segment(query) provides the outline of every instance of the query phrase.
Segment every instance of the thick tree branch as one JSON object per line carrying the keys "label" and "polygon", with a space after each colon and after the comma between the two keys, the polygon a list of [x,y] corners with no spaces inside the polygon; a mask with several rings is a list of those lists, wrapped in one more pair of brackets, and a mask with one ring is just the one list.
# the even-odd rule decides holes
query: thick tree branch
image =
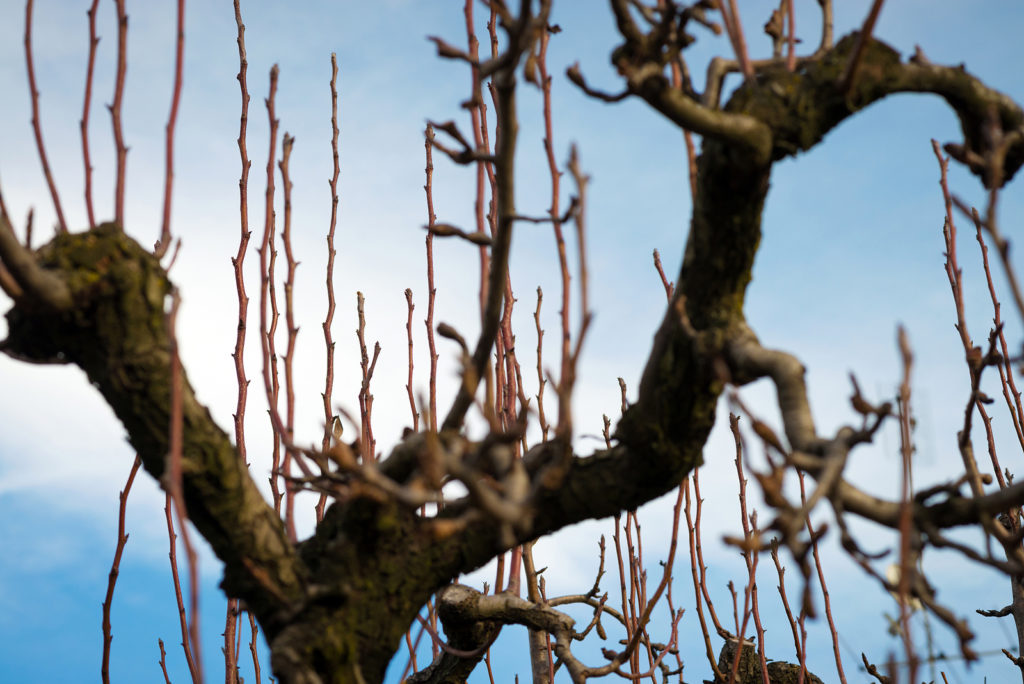
{"label": "thick tree branch", "polygon": [[[25,282],[42,277],[45,284],[29,291],[49,292],[50,281],[58,281],[63,301],[74,305],[56,309],[31,306],[34,302],[20,302],[7,314],[9,334],[1,349],[11,356],[42,362],[73,362],[80,366],[121,420],[147,471],[164,484],[170,410],[170,353],[164,308],[171,285],[156,259],[111,223],[81,234],[61,234],[37,252],[38,261],[26,266],[16,260],[17,268],[33,274]],[[207,409],[197,402],[187,379],[183,378],[184,439],[182,468],[188,516],[225,564],[224,588],[230,596],[244,598],[272,638],[304,595],[304,571],[274,511],[265,503],[225,433],[213,421]],[[0,234],[10,233],[5,225]]]}
{"label": "thick tree branch", "polygon": [[[11,280],[3,279],[4,290],[17,302],[30,306],[39,306],[57,310],[67,310],[72,306],[71,292],[59,276],[42,268],[37,262],[31,251],[19,242],[5,213],[0,212],[0,267],[6,270]],[[21,290],[12,289],[12,284],[17,286]]]}

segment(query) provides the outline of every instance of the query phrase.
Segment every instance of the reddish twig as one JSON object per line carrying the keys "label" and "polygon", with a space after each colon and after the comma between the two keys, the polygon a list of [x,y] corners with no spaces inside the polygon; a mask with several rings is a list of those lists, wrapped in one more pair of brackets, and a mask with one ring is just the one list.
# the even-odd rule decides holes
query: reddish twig
{"label": "reddish twig", "polygon": [[725,28],[740,66],[740,70],[746,80],[753,77],[753,68],[748,53],[741,22],[735,0],[715,0],[722,15]]}
{"label": "reddish twig", "polygon": [[166,654],[164,644],[162,639],[158,639],[158,644],[160,652],[160,658],[159,662],[164,679],[165,684],[171,684],[166,667]]}
{"label": "reddish twig", "polygon": [[[249,95],[247,88],[247,59],[244,40],[245,27],[242,21],[239,0],[233,0],[237,32],[236,42],[238,47],[240,68],[237,77],[240,86],[241,108],[238,141],[241,168],[239,186],[240,233],[237,254],[231,259],[238,302],[238,322],[235,345],[232,354],[236,377],[237,391],[236,407],[233,416],[236,448],[240,462],[247,465],[247,455],[245,437],[245,414],[247,403],[248,380],[244,363],[244,355],[247,327],[247,318],[249,299],[245,287],[243,266],[251,234],[248,217],[248,179],[251,163],[248,157],[246,143],[247,132]],[[235,671],[233,666],[237,663],[238,653],[231,635],[236,632],[239,607],[237,599],[229,599],[226,611],[226,625],[224,639],[225,671],[229,677]]]}
{"label": "reddish twig", "polygon": [[361,422],[360,443],[361,453],[365,463],[375,459],[375,441],[372,430],[372,412],[373,396],[370,390],[370,385],[377,360],[381,350],[379,342],[375,342],[373,355],[371,360],[367,351],[365,340],[365,328],[364,297],[362,292],[357,292],[357,307],[358,327],[356,331],[360,349],[360,364],[362,376],[358,398]]}
{"label": "reddish twig", "polygon": [[[846,684],[846,680],[842,665],[838,635],[831,609],[830,597],[820,559],[818,548],[818,537],[808,515],[805,522],[811,541],[813,557],[819,583],[821,587],[827,620],[833,645],[833,651],[838,674],[841,682]],[[798,472],[801,492],[801,502],[806,504],[806,498],[803,472]]]}
{"label": "reddish twig", "polygon": [[787,69],[791,72],[795,71],[796,66],[795,45],[796,41],[795,34],[795,19],[794,0],[785,0],[786,4],[787,20],[787,59],[786,63]]}
{"label": "reddish twig", "polygon": [[[334,262],[336,257],[335,240],[339,202],[337,187],[340,172],[339,151],[338,147],[339,133],[337,105],[337,80],[338,70],[336,53],[331,53],[332,72],[330,84],[332,107],[331,111],[333,174],[330,181],[331,195],[331,216],[326,240],[328,254],[325,283],[328,303],[327,310],[322,327],[325,341],[326,361],[325,384],[322,396],[324,412],[325,430],[321,450],[326,451],[330,448],[333,431],[334,415],[333,409],[334,359],[335,345],[332,335],[332,327],[336,304],[333,277]],[[326,504],[326,495],[321,492],[316,505],[317,522],[322,521]]]}
{"label": "reddish twig", "polygon": [[[577,147],[574,143],[570,149],[568,169],[574,180],[576,187],[574,222],[576,230],[577,252],[579,275],[580,322],[570,361],[569,380],[564,390],[567,394],[566,401],[574,386],[579,358],[589,325],[592,319],[592,313],[589,307],[589,283],[587,263],[586,236],[586,191],[589,177],[581,172]],[[571,420],[571,411],[566,411],[566,420]]]}
{"label": "reddish twig", "polygon": [[141,464],[141,459],[136,456],[124,488],[119,494],[118,533],[114,556],[108,578],[107,590],[102,608],[103,651],[101,669],[101,676],[104,684],[109,684],[109,664],[110,648],[113,636],[111,630],[110,614],[115,586],[119,573],[119,564],[129,535],[125,532],[126,504],[136,474]]}
{"label": "reddish twig", "polygon": [[[293,295],[297,262],[294,257],[291,238],[291,195],[292,185],[289,174],[289,160],[295,138],[286,132],[282,144],[282,157],[279,163],[281,175],[284,200],[284,217],[281,237],[286,259],[286,278],[284,283],[285,301],[285,316],[287,331],[286,353],[284,359],[286,411],[286,443],[291,444],[294,440],[295,408],[294,375],[294,356],[299,326],[295,324]],[[295,488],[288,486],[285,492],[285,525],[289,535],[293,542],[297,541],[294,519],[294,508]],[[292,460],[299,457],[289,446],[285,451],[284,459],[281,470],[286,481],[290,478]]]}
{"label": "reddish twig", "polygon": [[183,79],[184,29],[185,0],[177,0],[177,22],[174,81],[171,107],[166,128],[165,151],[165,180],[161,234],[154,254],[159,259],[163,257],[171,242],[171,231],[170,227],[173,179],[173,159],[174,137]]}
{"label": "reddish twig", "polygon": [[[186,649],[193,682],[203,683],[199,631],[199,593],[198,560],[187,526],[188,516],[184,497],[182,464],[183,454],[183,376],[176,332],[176,322],[180,299],[174,291],[167,321],[171,359],[170,414],[168,468],[168,499],[173,502],[187,556],[189,571],[191,620],[186,631],[184,609],[179,602],[184,641],[191,644],[191,649]],[[172,565],[174,569],[176,594],[180,603],[180,587],[177,580],[176,559],[172,557]],[[170,511],[167,510],[169,535],[171,540],[172,554],[174,554],[174,534],[170,519]]]}
{"label": "reddish twig", "polygon": [[653,259],[655,267],[658,273],[666,293],[667,299],[671,300],[674,289],[674,284],[668,280],[663,269],[659,251],[656,249],[653,250]]}
{"label": "reddish twig", "polygon": [[405,288],[405,295],[407,302],[407,310],[408,314],[406,323],[408,346],[408,371],[406,387],[409,401],[413,424],[413,431],[418,433],[419,415],[416,408],[413,390],[414,349],[412,329],[413,315],[415,306],[413,302],[413,291],[409,288]]}
{"label": "reddish twig", "polygon": [[409,631],[406,635],[407,639],[407,646],[409,650],[409,658],[398,682],[404,682],[409,674],[410,670],[414,671],[418,670],[416,654],[420,641],[425,631],[425,625],[421,625],[420,629],[414,642],[409,640]]}
{"label": "reddish twig", "polygon": [[[485,144],[486,125],[483,121],[486,106],[483,100],[478,65],[478,52],[479,42],[475,34],[473,14],[473,0],[464,0],[464,15],[468,45],[468,53],[471,58],[471,97],[469,109],[475,149],[478,154],[489,152],[489,146]],[[474,203],[474,212],[476,219],[476,228],[478,232],[484,232],[485,220],[485,191],[486,163],[481,160],[476,164],[476,191]],[[487,277],[490,262],[488,250],[482,245],[479,249],[480,263],[480,274],[479,297],[481,316],[486,308],[488,284]]]}
{"label": "reddish twig", "polygon": [[26,218],[25,237],[25,247],[32,250],[32,241],[34,217],[34,207],[29,207]]}
{"label": "reddish twig", "polygon": [[774,538],[771,541],[771,556],[776,568],[779,579],[778,589],[785,613],[793,634],[795,653],[801,666],[797,681],[802,684],[806,676],[805,657],[800,635],[802,627],[803,611],[801,615],[801,624],[794,618],[787,596],[784,577],[785,569],[780,562],[778,554],[778,540]]}
{"label": "reddish twig", "polygon": [[560,316],[561,324],[560,365],[559,384],[557,390],[559,401],[558,429],[562,429],[563,421],[571,410],[562,387],[570,375],[569,369],[571,353],[570,310],[570,277],[565,240],[563,236],[560,205],[560,182],[561,172],[558,168],[553,149],[553,130],[551,106],[551,79],[546,66],[546,54],[550,36],[548,31],[544,31],[541,36],[537,65],[540,72],[543,96],[544,146],[551,183],[551,203],[549,209],[558,258],[561,288],[561,303]]}
{"label": "reddish twig", "polygon": [[549,428],[544,408],[544,396],[546,385],[546,381],[542,367],[542,358],[543,339],[544,331],[541,326],[540,319],[540,314],[543,297],[542,289],[539,285],[537,288],[537,304],[534,317],[537,335],[537,346],[536,350],[537,356],[536,366],[538,379],[537,404],[538,421],[541,432],[541,441],[547,442]]}
{"label": "reddish twig", "polygon": [[705,644],[706,655],[715,677],[716,681],[724,681],[724,676],[718,667],[717,662],[710,638],[710,633],[704,615],[701,587],[702,583],[698,573],[698,539],[695,532],[695,526],[691,516],[690,478],[687,478],[681,486],[685,499],[684,511],[687,524],[691,564],[691,572],[698,618]]}
{"label": "reddish twig", "polygon": [[912,531],[912,464],[913,440],[911,430],[911,418],[910,401],[911,397],[910,380],[913,358],[905,329],[900,325],[898,332],[898,341],[902,359],[903,375],[899,390],[899,421],[901,462],[902,468],[899,530],[900,534],[900,575],[898,586],[901,636],[904,646],[909,668],[909,681],[917,682],[918,659],[915,652],[910,628],[909,583],[915,564],[910,547]]}
{"label": "reddish twig", "polygon": [[[1021,393],[1017,388],[1014,378],[1012,362],[1007,343],[1001,315],[1001,306],[996,293],[988,258],[988,250],[982,234],[982,227],[979,221],[976,225],[976,236],[982,256],[983,265],[993,310],[993,324],[999,340],[1002,359],[997,365],[1004,397],[1019,443],[1024,451],[1024,407],[1021,403]],[[984,421],[990,448],[990,455],[995,475],[1001,489],[1006,488],[1007,484],[994,448],[994,440],[992,436],[991,423],[983,404],[979,402],[978,406]]]}
{"label": "reddish twig", "polygon": [[[597,668],[587,668],[587,677],[598,677],[615,672],[629,679],[638,679],[650,676],[669,650],[667,646],[657,658],[650,657],[651,672],[638,673],[638,664],[635,658],[636,650],[643,638],[648,645],[648,655],[652,655],[649,649],[649,639],[646,634],[646,628],[654,608],[671,580],[677,544],[679,528],[679,512],[683,505],[685,493],[681,487],[677,493],[669,551],[664,566],[662,578],[654,593],[649,600],[643,595],[641,602],[641,610],[637,610],[635,605],[628,608],[631,612],[627,614],[624,604],[623,616],[628,635],[625,650],[615,654],[607,665]],[[635,563],[636,570],[631,577],[638,592],[644,592],[643,585],[646,574],[642,569],[642,558],[639,551],[635,558],[631,552],[631,563]],[[626,675],[618,671],[619,667],[628,660],[631,664],[631,675]],[[670,645],[675,642],[675,626],[682,615],[681,611],[673,617],[673,636]],[[639,538],[639,527],[633,514],[626,514],[632,517]],[[627,538],[630,538],[629,518],[626,520]],[[620,578],[622,564],[620,560]]]}
{"label": "reddish twig", "polygon": [[246,292],[243,274],[243,265],[251,235],[248,216],[248,180],[251,163],[248,157],[246,143],[247,132],[249,95],[247,88],[247,59],[244,38],[245,29],[240,12],[240,0],[234,0],[234,5],[240,68],[237,77],[240,85],[241,103],[239,134],[237,141],[240,156],[241,170],[239,185],[240,235],[238,251],[232,260],[238,303],[238,326],[234,351],[232,355],[235,366],[238,391],[234,419],[236,446],[240,461],[247,463],[244,433],[248,380],[245,373],[244,356],[249,298]]}
{"label": "reddish twig", "polygon": [[722,638],[727,640],[730,636],[728,631],[721,625],[709,593],[706,575],[707,567],[703,558],[703,547],[701,537],[701,525],[703,502],[700,491],[699,476],[699,469],[695,469],[692,476],[694,497],[696,502],[694,527],[696,546],[696,554],[700,572],[700,586],[704,601],[707,606],[717,633]]}
{"label": "reddish twig", "polygon": [[87,13],[89,24],[89,49],[83,101],[83,110],[80,125],[84,170],[84,192],[86,209],[90,228],[95,227],[96,223],[93,205],[92,188],[92,170],[88,138],[88,126],[90,113],[92,89],[96,52],[99,40],[96,34],[96,12],[100,0],[93,0]]}
{"label": "reddish twig", "polygon": [[[746,487],[747,481],[743,473],[743,446],[739,426],[739,417],[730,413],[730,428],[734,438],[736,453],[735,463],[739,485],[739,500],[743,533],[742,553],[748,573],[748,581],[745,589],[744,626],[736,636],[742,641],[748,617],[753,616],[757,635],[758,653],[762,676],[766,684],[768,680],[767,663],[764,650],[764,631],[760,618],[756,577],[760,542],[756,522],[756,511],[748,515],[746,500]],[[730,684],[734,676],[741,649],[737,651],[730,679]],[[750,613],[746,609],[749,603]]]}
{"label": "reddish twig", "polygon": [[115,222],[122,230],[124,226],[124,203],[127,148],[124,143],[121,113],[127,64],[127,35],[128,21],[125,9],[125,0],[115,0],[117,10],[118,26],[118,43],[117,66],[113,101],[108,107],[111,116],[116,155],[115,202]]}
{"label": "reddish twig", "polygon": [[172,503],[172,495],[168,492],[165,496],[165,515],[169,540],[169,554],[175,598],[178,612],[182,641],[181,643],[193,684],[199,681],[196,666],[191,647],[191,642],[186,611],[182,594],[178,569],[176,550],[177,535],[174,530],[173,516],[171,511]]}
{"label": "reddish twig", "polygon": [[[270,81],[269,94],[265,101],[270,125],[269,146],[266,171],[265,212],[264,231],[258,253],[260,257],[260,334],[263,360],[262,371],[265,391],[272,416],[271,421],[274,428],[272,455],[272,466],[270,482],[275,510],[280,514],[282,497],[278,481],[280,460],[280,430],[272,417],[276,414],[278,392],[274,338],[276,326],[276,296],[273,290],[273,265],[275,257],[272,241],[275,223],[274,202],[274,165],[278,124],[274,106],[279,71],[276,63],[270,71]],[[272,321],[268,319],[268,308],[272,304],[275,310]]]}
{"label": "reddish twig", "polygon": [[[437,408],[436,385],[438,356],[434,332],[433,318],[436,295],[436,288],[434,284],[433,261],[433,234],[429,229],[426,238],[426,255],[428,295],[427,316],[425,320],[430,361],[429,392],[429,429],[437,431]],[[433,205],[432,188],[433,165],[432,160],[432,145],[434,138],[433,127],[428,123],[425,133],[425,149],[426,159],[425,174],[426,178],[424,188],[426,196],[428,219],[428,228],[432,228],[436,221]]]}
{"label": "reddish twig", "polygon": [[67,226],[64,217],[59,195],[49,164],[45,149],[39,117],[39,94],[36,86],[35,73],[32,52],[31,34],[32,22],[33,0],[26,0],[24,39],[26,66],[31,99],[32,115],[31,121],[38,153],[57,217],[60,232],[67,232]]}
{"label": "reddish twig", "polygon": [[[614,519],[615,531],[613,537],[615,548],[620,584],[621,611],[623,618],[623,624],[625,628],[627,642],[632,639],[633,624],[630,615],[630,603],[627,597],[626,575],[624,565],[621,544],[620,530],[621,526],[621,515],[616,515]],[[627,530],[628,528],[628,517],[627,519]]]}
{"label": "reddish twig", "polygon": [[225,629],[223,634],[224,642],[223,652],[225,660],[225,684],[235,684],[239,681],[238,670],[238,646],[235,638],[239,631],[237,627],[238,619],[238,600],[229,598],[227,604],[225,620]]}
{"label": "reddish twig", "polygon": [[865,49],[875,27],[884,0],[873,0],[872,6],[866,19],[857,37],[857,41],[852,55],[841,80],[841,91],[847,94],[851,91],[855,83],[858,69]]}
{"label": "reddish twig", "polygon": [[249,646],[252,658],[256,683],[260,684],[261,680],[261,669],[258,654],[257,645],[258,627],[254,617],[251,612],[248,615],[251,633],[251,640]]}

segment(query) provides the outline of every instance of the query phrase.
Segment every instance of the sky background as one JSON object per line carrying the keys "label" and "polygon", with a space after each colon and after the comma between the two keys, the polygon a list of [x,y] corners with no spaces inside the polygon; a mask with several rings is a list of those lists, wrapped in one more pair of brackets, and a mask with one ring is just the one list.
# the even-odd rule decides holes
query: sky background
{"label": "sky background", "polygon": [[[297,278],[298,442],[320,441],[325,247],[330,207],[330,53],[338,54],[341,169],[336,268],[336,401],[357,411],[359,368],[355,331],[355,291],[366,296],[367,337],[383,345],[373,384],[375,436],[384,452],[411,422],[406,397],[405,287],[415,292],[416,389],[426,385],[423,130],[426,120],[456,119],[467,133],[468,69],[436,58],[427,34],[463,44],[462,3],[456,0],[298,3],[243,3],[249,66],[250,227],[260,236],[268,134],[264,103],[271,64],[281,66],[276,116],[297,141],[291,160]],[[825,435],[857,418],[848,407],[849,373],[854,370],[870,399],[891,399],[900,376],[895,326],[905,324],[915,351],[916,485],[926,486],[960,474],[955,435],[969,391],[942,256],[942,203],[929,139],[959,140],[956,118],[936,97],[902,96],[879,104],[843,124],[812,152],[776,165],[765,211],[763,239],[747,300],[747,317],[765,345],[794,352],[805,364],[818,429]],[[116,537],[117,504],[133,455],[119,423],[77,368],[28,366],[0,357],[0,681],[13,682],[89,681],[99,676],[101,608]],[[575,142],[591,182],[587,212],[593,324],[586,342],[574,404],[579,449],[598,447],[602,414],[617,415],[620,376],[633,394],[665,303],[650,252],[659,249],[670,277],[678,271],[691,207],[681,133],[641,102],[602,105],[583,96],[561,74],[576,60],[594,86],[619,89],[607,57],[617,44],[613,20],[603,2],[557,0],[552,20],[563,29],[550,43],[556,157],[563,163]],[[232,360],[237,307],[230,259],[238,245],[238,59],[231,3],[193,3],[187,9],[185,82],[177,131],[173,231],[184,243],[172,275],[184,298],[178,324],[184,362],[194,387],[221,426],[230,430],[236,390]],[[172,682],[186,681],[167,558],[162,495],[150,477],[140,473],[128,503],[129,534],[113,608],[112,681],[155,681],[159,676],[157,638],[166,641]],[[158,237],[163,185],[163,135],[173,79],[174,6],[168,2],[129,2],[128,72],[123,117],[129,147],[126,229],[144,245]],[[1024,9],[1003,3],[910,0],[885,6],[875,32],[906,55],[918,44],[935,63],[960,64],[1017,100],[1024,99],[1024,74],[1016,67]],[[86,226],[79,130],[88,35],[85,0],[38,0],[33,35],[42,121],[50,160],[72,230]],[[0,185],[17,226],[34,206],[36,244],[46,240],[55,219],[32,139],[22,43],[23,6],[3,0],[0,10]],[[830,534],[823,556],[848,680],[863,681],[859,652],[880,663],[899,648],[882,614],[896,612],[896,603],[843,555]],[[724,404],[701,471],[709,586],[720,613],[729,613],[726,581],[745,579],[739,554],[716,541],[740,529],[732,451]],[[520,361],[532,368],[536,286],[544,287],[545,365],[557,358],[557,257],[549,228],[518,225],[511,260]],[[942,600],[970,622],[980,652],[1014,646],[1011,623],[974,616],[975,608],[998,608],[1010,601],[1009,580],[948,553],[928,551],[924,565]],[[111,101],[116,43],[114,3],[104,2],[97,17],[100,36],[90,132],[98,218],[112,215],[113,149],[106,104]],[[535,554],[551,595],[588,589],[597,567],[596,539],[614,528],[609,520],[579,524],[538,543]],[[436,241],[437,320],[452,323],[469,339],[476,338],[477,257],[465,244]],[[521,90],[517,205],[522,213],[543,215],[549,201],[539,93],[528,85]],[[898,492],[898,438],[891,427],[851,458],[847,477],[880,496]],[[205,549],[201,560],[203,651],[208,678],[220,679],[223,608],[217,560]],[[473,174],[435,155],[434,200],[438,220],[472,226]],[[984,340],[992,321],[973,232],[962,223],[961,253],[970,333]],[[679,626],[688,682],[709,676],[692,602],[687,555],[680,551],[674,596],[687,611]],[[769,657],[793,661],[791,641],[774,591],[775,573],[766,561],[759,578]],[[270,444],[259,382],[251,385],[247,437],[252,471],[266,491]],[[666,553],[672,496],[642,508],[644,551],[653,577]],[[528,675],[525,631],[510,628],[493,650],[496,682]],[[1016,675],[1001,654],[966,669],[958,662],[940,664],[951,682],[1003,681]],[[827,681],[838,680],[823,620],[811,625],[809,667]],[[752,56],[764,56],[771,46],[760,31],[773,3],[740,2]],[[698,85],[708,57],[728,52],[727,42],[698,30],[699,42],[687,55]],[[993,412],[1004,465],[1014,471],[1022,457],[1005,410]],[[779,423],[770,386],[760,382],[742,391],[744,401],[768,423]],[[808,47],[819,41],[817,2],[798,1],[797,33]],[[452,395],[457,367],[453,346],[441,343],[440,409]],[[1001,204],[1004,229],[1013,238],[1020,223],[1021,195],[1011,184]],[[868,3],[837,3],[836,34],[842,35],[861,23]],[[893,537],[867,524],[853,525],[866,549],[883,550]],[[977,181],[954,168],[950,183],[969,203],[982,200]],[[932,619],[935,651],[956,654],[955,639]],[[1021,343],[1020,316],[1008,306],[1004,312],[1011,346]],[[245,267],[249,294],[258,293],[257,254],[251,250]],[[258,340],[249,335],[248,377],[258,380]],[[589,663],[602,662],[594,639],[577,653]],[[312,530],[312,505],[302,507],[301,532]],[[397,680],[407,655],[400,650],[388,678]],[[786,573],[791,598],[799,593],[798,572]],[[487,567],[464,581],[494,581]],[[924,625],[918,616],[914,635],[924,651]],[[748,456],[755,469],[764,463],[756,445]]]}

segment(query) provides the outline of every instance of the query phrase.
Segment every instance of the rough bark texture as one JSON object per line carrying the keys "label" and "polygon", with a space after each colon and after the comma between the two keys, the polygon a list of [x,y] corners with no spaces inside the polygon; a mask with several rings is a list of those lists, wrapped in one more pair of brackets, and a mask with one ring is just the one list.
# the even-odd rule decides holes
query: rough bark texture
{"label": "rough bark texture", "polygon": [[[1024,116],[1013,102],[980,84],[961,69],[905,63],[885,44],[870,42],[854,90],[840,93],[839,77],[848,62],[855,35],[793,74],[780,67],[762,69],[732,95],[723,112],[687,101],[683,107],[660,70],[644,69],[654,51],[630,39],[613,55],[632,92],[675,121],[704,135],[694,210],[677,289],[655,338],[636,401],[618,424],[615,447],[564,464],[565,445],[556,440],[537,447],[525,457],[532,483],[527,518],[514,528],[517,544],[573,523],[634,508],[673,489],[701,460],[703,445],[714,422],[716,402],[726,382],[751,381],[730,358],[730,344],[752,337],[743,318],[743,301],[760,238],[761,218],[773,161],[809,149],[846,117],[890,93],[915,91],[941,94],[962,119],[965,148],[983,155],[987,143],[982,127],[994,114],[1005,131],[1020,129]],[[283,683],[378,682],[422,604],[456,575],[481,566],[509,545],[494,519],[465,502],[455,502],[442,515],[462,520],[463,528],[447,533],[395,501],[360,498],[333,504],[311,539],[293,547],[273,510],[263,499],[227,437],[185,384],[184,484],[189,516],[225,564],[224,588],[229,596],[243,598],[264,627],[272,650],[274,671]],[[170,355],[164,307],[172,285],[156,260],[115,226],[107,223],[88,233],[60,235],[34,255],[42,268],[68,285],[71,307],[35,307],[27,296],[7,314],[10,332],[2,351],[30,362],[78,364],[118,415],[149,473],[162,479],[168,447]],[[413,435],[380,468],[401,482],[414,471],[426,442]],[[1024,145],[1008,151],[1002,182],[1008,180],[1024,160]],[[470,648],[491,632],[485,627],[471,627],[464,643]],[[429,681],[456,681],[461,675],[439,675]]]}

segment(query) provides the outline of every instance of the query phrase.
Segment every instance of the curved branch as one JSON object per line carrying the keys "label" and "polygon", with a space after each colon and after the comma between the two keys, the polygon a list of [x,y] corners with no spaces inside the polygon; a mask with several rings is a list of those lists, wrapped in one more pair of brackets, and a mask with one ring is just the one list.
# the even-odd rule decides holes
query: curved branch
{"label": "curved branch", "polygon": [[47,271],[39,265],[32,253],[19,242],[5,214],[0,213],[0,266],[5,267],[15,284],[20,287],[20,291],[9,289],[12,283],[8,281],[3,288],[17,303],[47,307],[54,310],[68,310],[72,304],[71,292],[66,283],[54,273]]}
{"label": "curved branch", "polygon": [[[171,285],[155,257],[121,232],[117,225],[108,223],[81,234],[61,234],[37,252],[38,259],[26,264],[3,253],[4,262],[24,269],[20,277],[44,294],[52,281],[59,283],[61,309],[40,308],[19,301],[7,314],[9,333],[2,350],[14,357],[40,361],[69,361],[80,366],[118,416],[147,471],[166,488],[165,463],[169,448],[171,357],[164,306]],[[280,520],[264,500],[228,438],[197,399],[183,373],[182,402],[184,436],[182,468],[185,499],[189,517],[225,565],[224,588],[230,597],[244,598],[271,638],[279,631],[305,593],[305,570],[285,534]],[[6,222],[0,221],[0,246],[10,251],[12,234]],[[22,248],[19,259],[32,259]],[[32,279],[44,279],[40,286]]]}

